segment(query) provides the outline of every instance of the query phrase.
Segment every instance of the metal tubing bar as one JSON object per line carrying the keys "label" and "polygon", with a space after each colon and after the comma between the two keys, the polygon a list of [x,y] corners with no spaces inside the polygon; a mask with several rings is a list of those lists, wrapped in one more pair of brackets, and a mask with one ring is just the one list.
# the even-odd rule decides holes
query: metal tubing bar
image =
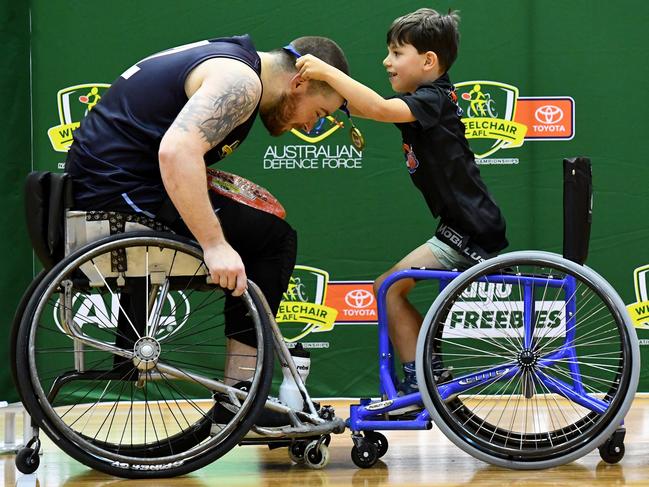
{"label": "metal tubing bar", "polygon": [[431,429],[432,426],[430,421],[413,420],[398,420],[392,421],[388,420],[380,421],[370,421],[360,420],[355,423],[354,428],[349,428],[356,431],[379,430],[426,430]]}
{"label": "metal tubing bar", "polygon": [[523,300],[523,319],[524,323],[523,338],[524,348],[528,350],[532,349],[534,329],[534,311],[535,306],[534,293],[534,288],[530,283],[525,283],[523,289],[524,293]]}
{"label": "metal tubing bar", "polygon": [[439,393],[443,400],[446,400],[476,387],[485,385],[500,380],[506,380],[518,373],[520,369],[517,364],[512,363],[507,365],[502,365],[459,377],[443,384],[437,386]]}
{"label": "metal tubing bar", "polygon": [[554,392],[586,408],[597,413],[602,414],[608,409],[608,403],[585,394],[580,394],[567,384],[559,379],[547,375],[540,370],[539,369],[536,373],[543,384],[552,392]]}

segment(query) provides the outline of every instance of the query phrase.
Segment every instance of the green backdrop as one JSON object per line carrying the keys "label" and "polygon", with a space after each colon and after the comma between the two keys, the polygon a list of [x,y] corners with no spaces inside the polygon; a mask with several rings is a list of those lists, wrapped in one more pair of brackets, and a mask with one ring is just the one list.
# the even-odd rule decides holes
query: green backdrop
{"label": "green backdrop", "polygon": [[[481,159],[481,173],[508,220],[509,251],[532,248],[562,252],[562,158],[585,154],[593,160],[595,203],[589,264],[611,282],[628,305],[649,299],[635,292],[633,271],[649,264],[645,248],[649,227],[643,223],[649,204],[644,178],[649,175],[642,142],[648,129],[643,114],[649,107],[644,91],[649,72],[647,59],[649,4],[640,0],[611,3],[598,1],[509,1],[483,2],[432,0],[425,4],[441,11],[460,9],[462,39],[459,56],[450,77],[468,97],[479,80],[482,92],[495,100],[489,117],[524,124],[528,134],[519,147],[506,147],[497,139],[470,139],[476,153],[493,152]],[[392,93],[381,61],[385,55],[385,32],[394,18],[422,6],[420,2],[401,1],[381,2],[331,0],[325,3],[251,1],[246,2],[145,0],[82,1],[31,0],[28,7],[3,4],[4,78],[0,81],[7,124],[3,133],[2,197],[2,255],[8,255],[1,283],[7,328],[21,291],[34,272],[24,231],[20,196],[22,181],[30,168],[58,170],[66,154],[55,149],[47,130],[79,121],[77,96],[89,93],[93,85],[109,82],[139,59],[166,48],[211,37],[250,33],[259,50],[271,50],[301,35],[323,35],[335,39],[346,52],[354,77],[385,95]],[[409,251],[430,237],[436,225],[405,170],[398,131],[391,125],[358,120],[368,144],[362,155],[351,150],[346,127],[315,144],[288,133],[275,140],[257,122],[245,144],[218,167],[244,176],[270,189],[282,202],[299,237],[298,269],[296,275],[314,304],[341,303],[349,290],[368,289],[368,283]],[[376,330],[366,302],[356,301],[339,311],[335,327],[311,328],[303,340],[313,347],[313,372],[308,381],[315,396],[376,395]],[[415,301],[423,310],[435,297],[430,288],[416,290]],[[3,373],[0,398],[15,399],[8,372]],[[317,279],[328,281],[327,296],[317,292]],[[51,132],[59,143],[64,139],[66,126]],[[649,374],[642,374],[640,390],[649,390]],[[649,332],[637,330],[642,344],[649,344]]]}

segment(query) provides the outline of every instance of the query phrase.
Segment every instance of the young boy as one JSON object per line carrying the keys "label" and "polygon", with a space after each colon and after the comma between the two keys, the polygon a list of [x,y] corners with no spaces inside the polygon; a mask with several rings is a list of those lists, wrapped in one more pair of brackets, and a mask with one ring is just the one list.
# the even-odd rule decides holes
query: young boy
{"label": "young boy", "polygon": [[[303,78],[325,81],[347,100],[352,113],[378,121],[395,123],[401,132],[407,169],[415,185],[422,193],[433,216],[441,218],[434,236],[406,256],[375,281],[375,294],[387,276],[398,270],[420,267],[446,269],[464,269],[496,254],[508,245],[505,235],[505,222],[497,205],[486,188],[467,142],[455,91],[447,73],[456,58],[459,41],[457,12],[441,15],[433,9],[423,8],[396,19],[387,33],[388,56],[383,60],[392,87],[398,94],[390,99],[386,99],[329,65],[310,55],[300,57],[295,64]],[[403,364],[404,380],[397,388],[402,395],[418,391],[415,368],[416,341],[423,317],[406,298],[416,283],[411,279],[399,281],[391,286],[387,295],[387,306],[390,337]]]}

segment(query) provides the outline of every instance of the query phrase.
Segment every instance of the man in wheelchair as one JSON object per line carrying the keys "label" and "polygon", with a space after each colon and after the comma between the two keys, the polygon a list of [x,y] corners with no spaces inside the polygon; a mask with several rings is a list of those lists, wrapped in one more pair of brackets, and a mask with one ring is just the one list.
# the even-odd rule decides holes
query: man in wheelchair
{"label": "man in wheelchair", "polygon": [[[297,75],[291,54],[283,49],[258,53],[248,35],[199,42],[164,51],[142,60],[123,73],[88,114],[74,134],[74,140],[66,161],[66,169],[73,181],[74,209],[112,211],[149,217],[163,223],[174,232],[195,238],[200,245],[213,282],[239,296],[245,290],[248,276],[258,284],[275,313],[288,283],[296,257],[296,234],[289,224],[273,215],[249,207],[217,194],[208,194],[205,165],[219,161],[236,149],[246,137],[258,113],[271,135],[276,136],[293,128],[311,128],[318,119],[336,110],[344,100],[324,83],[304,81]],[[245,358],[255,340],[253,332],[241,332],[247,317],[234,315],[226,322],[226,336],[237,336],[228,342],[232,360],[228,365],[227,380],[233,383],[247,378]],[[318,37],[302,37],[291,43],[299,52],[312,53],[346,71],[347,64],[343,53],[333,41]]]}

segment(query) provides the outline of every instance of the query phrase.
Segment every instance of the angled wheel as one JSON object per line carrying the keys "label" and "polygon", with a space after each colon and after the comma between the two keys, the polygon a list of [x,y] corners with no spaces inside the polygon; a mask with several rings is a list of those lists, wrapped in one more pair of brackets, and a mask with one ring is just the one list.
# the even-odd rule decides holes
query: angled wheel
{"label": "angled wheel", "polygon": [[316,439],[307,445],[304,451],[304,460],[309,467],[315,469],[321,469],[325,467],[329,461],[330,455],[327,445],[323,443],[325,442],[319,443]]}
{"label": "angled wheel", "polygon": [[[272,343],[262,297],[252,285],[242,297],[236,299],[220,288],[208,283],[200,249],[189,238],[145,232],[124,234],[97,241],[77,251],[52,269],[33,292],[22,318],[16,344],[17,381],[24,404],[34,421],[67,453],[88,466],[112,475],[134,478],[179,476],[204,466],[229,451],[245,435],[266,400],[272,377]],[[247,392],[227,388],[225,370],[229,356],[224,333],[225,316],[232,313],[248,317],[245,326],[252,329],[257,342],[250,355],[237,357],[251,378]]]}
{"label": "angled wheel", "polygon": [[30,474],[34,472],[38,469],[40,462],[40,458],[38,452],[31,448],[23,448],[16,454],[15,463],[17,469],[22,473],[26,474]]}
{"label": "angled wheel", "polygon": [[368,440],[362,438],[357,444],[352,447],[351,453],[351,457],[354,464],[361,468],[369,468],[376,464],[379,458],[378,449],[376,445]]}
{"label": "angled wheel", "polygon": [[[515,252],[490,259],[464,272],[448,285],[432,305],[424,321],[417,348],[417,374],[424,403],[436,425],[460,448],[480,459],[504,467],[526,469],[551,467],[575,460],[600,446],[620,424],[629,408],[638,384],[639,352],[636,335],[623,303],[611,286],[591,269],[546,252]],[[444,375],[448,378],[439,382],[434,379]]]}
{"label": "angled wheel", "polygon": [[378,458],[382,457],[387,453],[389,445],[387,438],[381,433],[376,431],[366,431],[364,434],[365,439],[369,441],[374,444],[377,448],[377,452]]}

